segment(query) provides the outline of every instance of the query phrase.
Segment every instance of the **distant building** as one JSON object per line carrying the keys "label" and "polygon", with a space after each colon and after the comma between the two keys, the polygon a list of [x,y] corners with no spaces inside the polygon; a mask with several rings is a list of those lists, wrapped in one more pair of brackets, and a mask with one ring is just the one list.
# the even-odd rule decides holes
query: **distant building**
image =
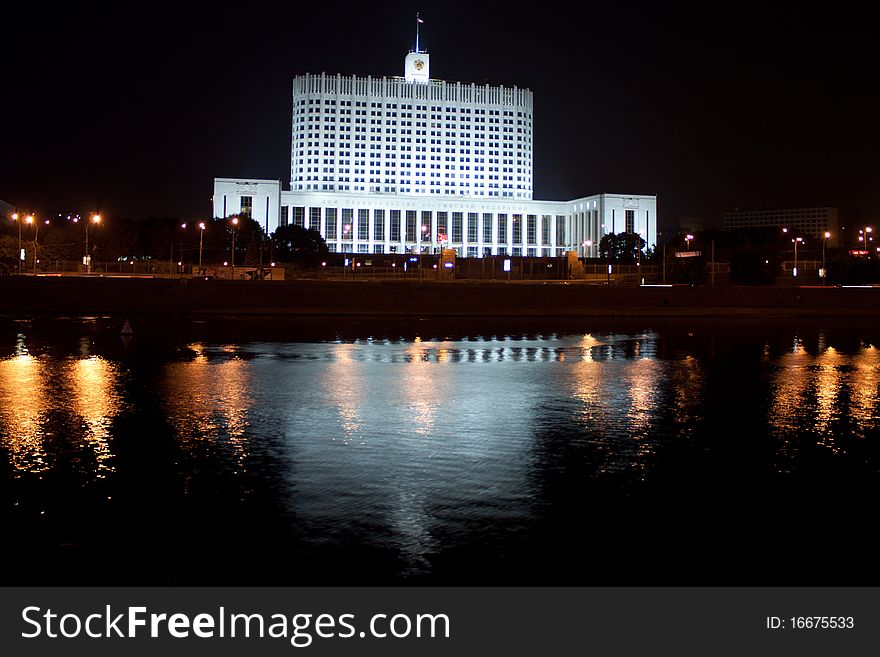
{"label": "distant building", "polygon": [[6,217],[17,211],[17,207],[1,199],[0,200],[0,216]]}
{"label": "distant building", "polygon": [[680,233],[689,234],[695,233],[703,230],[705,223],[703,219],[699,217],[687,216],[683,215],[678,217],[677,224],[677,228]]}
{"label": "distant building", "polygon": [[271,231],[288,223],[319,230],[331,251],[362,253],[438,252],[443,248],[453,248],[460,257],[481,257],[493,255],[554,256],[573,250],[581,256],[596,257],[602,235],[623,232],[640,233],[650,249],[657,243],[657,196],[640,194],[596,194],[570,200],[533,200],[533,96],[529,89],[450,82],[429,78],[429,54],[419,49],[418,43],[405,57],[403,77],[362,77],[321,74],[296,76],[293,82],[292,143],[289,191],[277,180],[214,178],[214,217],[248,214]]}
{"label": "distant building", "polygon": [[831,233],[827,245],[833,247],[847,243],[845,236],[847,226],[857,231],[858,215],[837,207],[811,207],[813,208],[771,209],[747,211],[736,211],[724,213],[723,226],[725,230],[772,227],[787,228],[795,230],[807,236],[823,240],[826,231]]}

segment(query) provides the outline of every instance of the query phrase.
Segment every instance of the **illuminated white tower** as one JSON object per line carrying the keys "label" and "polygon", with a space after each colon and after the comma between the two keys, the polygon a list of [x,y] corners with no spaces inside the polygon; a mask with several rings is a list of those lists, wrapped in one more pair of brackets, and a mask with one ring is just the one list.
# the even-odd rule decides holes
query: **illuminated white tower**
{"label": "illuminated white tower", "polygon": [[422,22],[417,13],[416,24],[416,36],[415,49],[409,52],[405,60],[405,81],[410,82],[426,83],[430,80],[429,71],[429,54],[419,48],[419,26]]}

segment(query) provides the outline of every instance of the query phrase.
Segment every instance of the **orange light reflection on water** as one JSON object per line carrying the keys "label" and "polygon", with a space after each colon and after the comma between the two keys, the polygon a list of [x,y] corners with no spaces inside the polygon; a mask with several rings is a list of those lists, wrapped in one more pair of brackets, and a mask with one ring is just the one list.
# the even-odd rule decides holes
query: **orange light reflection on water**
{"label": "orange light reflection on water", "polygon": [[28,353],[23,344],[23,336],[19,336],[19,342],[16,355],[0,361],[0,423],[3,445],[9,453],[12,466],[17,473],[25,472],[40,473],[48,470],[48,458],[45,449],[42,416],[47,407],[45,363]]}

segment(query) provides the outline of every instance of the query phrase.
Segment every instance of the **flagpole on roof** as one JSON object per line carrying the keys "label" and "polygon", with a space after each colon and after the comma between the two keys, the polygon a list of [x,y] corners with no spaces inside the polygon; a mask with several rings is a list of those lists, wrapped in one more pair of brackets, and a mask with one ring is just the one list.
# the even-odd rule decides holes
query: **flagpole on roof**
{"label": "flagpole on roof", "polygon": [[420,52],[419,47],[419,25],[422,21],[419,17],[419,12],[417,12],[416,19],[416,43],[415,52],[418,53]]}

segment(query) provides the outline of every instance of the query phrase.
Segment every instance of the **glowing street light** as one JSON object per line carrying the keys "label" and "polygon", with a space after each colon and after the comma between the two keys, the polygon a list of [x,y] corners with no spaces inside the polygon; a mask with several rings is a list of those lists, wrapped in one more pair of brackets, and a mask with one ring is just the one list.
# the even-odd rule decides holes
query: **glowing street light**
{"label": "glowing street light", "polygon": [[21,222],[19,214],[15,211],[11,216],[11,220],[15,221],[18,225],[18,254],[16,257],[18,261],[18,266],[19,274],[23,273],[22,272],[21,241]]}
{"label": "glowing street light", "polygon": [[590,255],[588,251],[592,247],[593,243],[592,240],[588,239],[583,242],[583,246],[585,247],[584,251],[584,255],[585,257],[589,257]]}
{"label": "glowing street light", "polygon": [[694,239],[694,237],[692,234],[688,234],[685,236],[686,244],[686,250],[689,251],[690,249],[690,241]]}
{"label": "glowing street light", "polygon": [[868,235],[873,232],[873,228],[869,226],[865,226],[864,229],[859,229],[859,242],[863,242],[863,249],[865,252],[869,252],[869,246],[868,241],[872,242],[874,238]]}
{"label": "glowing street light", "polygon": [[200,230],[199,258],[199,269],[201,272],[202,266],[202,258],[203,238],[205,227],[205,222],[199,222],[198,226]]}
{"label": "glowing street light", "polygon": [[37,248],[37,241],[38,223],[33,215],[29,215],[25,217],[25,222],[29,225],[33,225],[35,229],[34,238],[34,261],[33,270],[34,276],[36,273],[36,264],[37,256],[36,252]]}
{"label": "glowing street light", "polygon": [[797,247],[799,243],[803,241],[803,237],[797,237],[792,239],[794,246],[794,258],[793,277],[797,277]]}
{"label": "glowing street light", "polygon": [[231,265],[231,269],[232,279],[235,279],[234,267],[235,267],[234,261],[235,249],[235,230],[239,222],[238,216],[231,219],[232,229],[232,244]]}
{"label": "glowing street light", "polygon": [[822,253],[822,268],[821,272],[822,284],[824,287],[827,276],[826,265],[826,244],[829,237],[830,239],[831,233],[825,230],[824,235]]}
{"label": "glowing street light", "polygon": [[102,219],[101,215],[97,213],[94,213],[90,216],[89,221],[85,221],[85,250],[84,263],[87,268],[87,273],[91,273],[91,258],[89,252],[88,232],[90,223],[94,223],[96,226],[99,225]]}
{"label": "glowing street light", "polygon": [[179,273],[182,278],[183,272],[183,253],[182,246],[183,236],[184,232],[187,227],[187,223],[182,223],[179,243],[179,259],[178,263]]}

